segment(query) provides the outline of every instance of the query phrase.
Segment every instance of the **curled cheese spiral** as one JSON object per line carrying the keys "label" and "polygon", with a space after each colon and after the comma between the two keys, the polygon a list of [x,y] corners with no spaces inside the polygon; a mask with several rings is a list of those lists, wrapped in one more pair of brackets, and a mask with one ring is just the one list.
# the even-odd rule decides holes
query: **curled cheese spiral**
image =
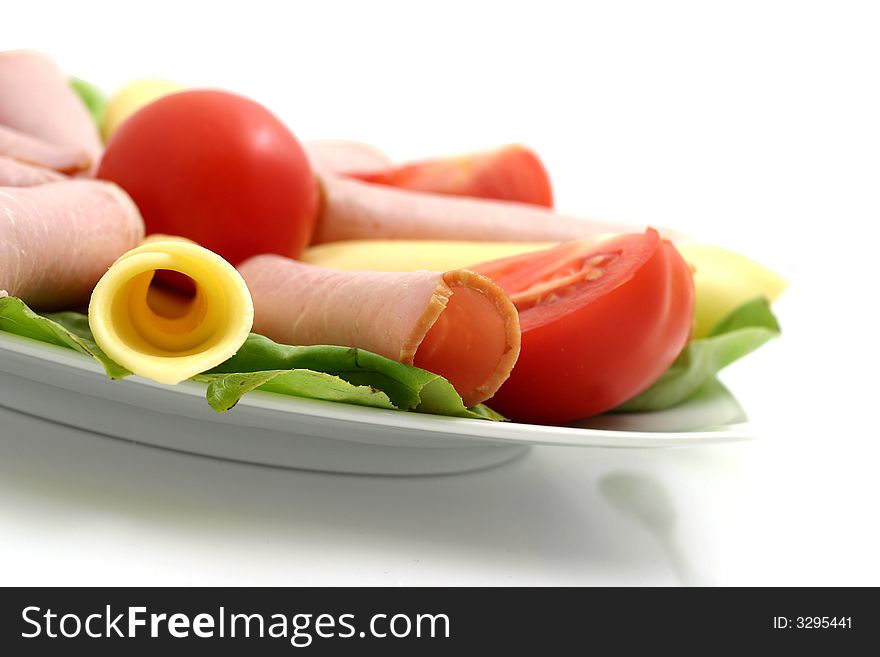
{"label": "curled cheese spiral", "polygon": [[[237,270],[217,254],[193,243],[173,238],[151,239],[120,257],[99,281],[92,294],[89,309],[89,324],[97,344],[108,356],[134,373],[162,383],[174,384],[212,368],[232,356],[246,340],[253,323],[253,304],[249,290]],[[164,288],[152,281],[159,270],[180,272],[195,284],[195,295],[186,296]]]}

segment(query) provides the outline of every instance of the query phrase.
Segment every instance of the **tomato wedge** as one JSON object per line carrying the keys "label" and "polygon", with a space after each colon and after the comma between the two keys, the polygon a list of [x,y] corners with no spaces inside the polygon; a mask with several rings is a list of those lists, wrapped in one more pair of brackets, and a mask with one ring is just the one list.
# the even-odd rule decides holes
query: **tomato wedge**
{"label": "tomato wedge", "polygon": [[661,239],[656,231],[650,228],[643,234],[630,234],[568,242],[548,250],[515,256],[477,265],[471,268],[494,279],[509,295],[519,310],[522,333],[522,351],[512,374],[488,404],[515,421],[559,423],[587,417],[609,410],[646,389],[666,370],[686,344],[692,325],[694,294],[692,276],[688,266],[671,243]]}
{"label": "tomato wedge", "polygon": [[439,194],[456,195],[533,204],[546,207],[553,207],[553,193],[548,173],[536,153],[522,145],[513,144],[490,151],[471,153],[455,157],[433,159],[405,164],[392,168],[362,173],[354,172],[345,174],[368,182]]}

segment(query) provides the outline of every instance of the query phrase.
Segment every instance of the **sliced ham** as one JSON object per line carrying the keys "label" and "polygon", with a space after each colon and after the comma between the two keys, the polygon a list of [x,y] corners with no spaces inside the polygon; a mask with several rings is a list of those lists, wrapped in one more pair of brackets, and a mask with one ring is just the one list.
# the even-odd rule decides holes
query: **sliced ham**
{"label": "sliced ham", "polygon": [[90,165],[91,160],[85,151],[70,147],[55,145],[14,129],[0,125],[0,155],[26,163],[66,173],[72,173],[87,169]]}
{"label": "sliced ham", "polygon": [[328,140],[307,141],[302,144],[310,163],[315,170],[323,173],[374,172],[387,169],[393,166],[393,162],[385,153],[375,146],[361,142],[346,140]]}
{"label": "sliced ham", "polygon": [[97,128],[86,107],[72,88],[63,72],[53,60],[47,56],[33,51],[11,51],[0,53],[0,124],[58,147],[66,147],[85,154],[91,171],[96,168],[102,149],[101,143]]}
{"label": "sliced ham", "polygon": [[238,267],[252,294],[255,314],[254,331],[279,342],[298,345],[335,344],[362,348],[407,364],[413,364],[448,378],[469,407],[490,398],[508,377],[519,354],[520,338],[518,314],[506,294],[490,279],[463,269],[443,273],[423,271],[400,273],[376,272],[346,272],[322,268],[274,255],[261,255],[247,260]]}
{"label": "sliced ham", "polygon": [[623,224],[590,220],[557,213],[549,209],[520,203],[448,196],[393,188],[325,174],[320,178],[323,195],[322,209],[313,239],[313,244],[356,239],[441,239],[487,241],[563,241],[606,233],[637,232],[645,228]]}
{"label": "sliced ham", "polygon": [[111,183],[87,180],[67,180],[26,188],[0,187],[0,288],[23,299],[31,307],[41,310],[50,310],[74,307],[87,301],[94,285],[120,255],[137,245],[144,235],[143,223],[137,208],[125,192]]}
{"label": "sliced ham", "polygon": [[64,176],[52,170],[37,166],[30,165],[11,158],[0,155],[0,187],[26,187],[64,180]]}

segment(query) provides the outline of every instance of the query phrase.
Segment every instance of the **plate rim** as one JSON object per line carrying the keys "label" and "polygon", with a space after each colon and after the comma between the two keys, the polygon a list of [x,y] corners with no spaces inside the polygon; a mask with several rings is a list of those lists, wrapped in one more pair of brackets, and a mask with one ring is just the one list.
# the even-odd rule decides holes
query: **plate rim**
{"label": "plate rim", "polygon": [[[337,402],[296,397],[256,390],[242,397],[236,407],[304,415],[316,418],[421,432],[428,431],[463,438],[472,438],[495,443],[613,448],[639,448],[705,445],[749,440],[757,437],[750,422],[710,426],[690,431],[647,431],[501,422],[375,408]],[[72,349],[0,330],[0,352],[10,351],[20,355],[106,377],[103,366],[91,356]],[[193,381],[184,381],[174,387],[178,393],[201,399],[205,406],[205,384]],[[168,391],[171,387],[134,374],[119,382]]]}

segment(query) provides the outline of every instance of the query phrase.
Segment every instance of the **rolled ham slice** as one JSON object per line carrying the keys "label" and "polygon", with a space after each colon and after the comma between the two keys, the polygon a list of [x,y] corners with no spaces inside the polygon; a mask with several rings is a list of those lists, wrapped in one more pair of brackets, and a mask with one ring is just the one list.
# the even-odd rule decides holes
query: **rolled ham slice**
{"label": "rolled ham slice", "polygon": [[611,222],[597,221],[561,214],[549,209],[520,203],[457,197],[398,189],[324,174],[320,177],[323,196],[323,202],[312,244],[358,239],[424,239],[525,242],[559,242],[607,233],[639,232],[643,227]]}
{"label": "rolled ham slice", "polygon": [[96,168],[102,149],[98,130],[85,105],[70,86],[64,73],[52,59],[38,52],[24,51],[0,52],[0,124],[58,147],[65,147],[84,154],[87,159],[87,167],[91,172]]}
{"label": "rolled ham slice", "polygon": [[462,268],[444,273],[423,271],[400,273],[376,272],[344,272],[306,264],[275,255],[261,255],[247,260],[238,267],[252,294],[255,314],[253,330],[279,342],[297,345],[333,344],[362,348],[404,363],[424,368],[447,378],[469,406],[488,400],[509,376],[519,354],[520,332],[517,311],[502,289],[488,278]]}
{"label": "rolled ham slice", "polygon": [[325,173],[375,172],[387,169],[393,166],[393,162],[388,155],[375,146],[357,141],[328,139],[304,142],[302,146],[314,170]]}
{"label": "rolled ham slice", "polygon": [[0,288],[22,299],[33,308],[43,310],[70,308],[86,302],[95,284],[118,257],[138,244],[144,233],[144,226],[137,208],[125,192],[111,183],[87,180],[66,180],[27,188],[0,187]]}
{"label": "rolled ham slice", "polygon": [[11,158],[0,155],[0,187],[25,187],[60,181],[66,179],[61,174],[46,168],[30,165]]}
{"label": "rolled ham slice", "polygon": [[22,132],[0,125],[0,155],[23,162],[66,173],[72,173],[90,168],[91,161],[89,156],[84,150],[65,146],[59,146],[42,140]]}

